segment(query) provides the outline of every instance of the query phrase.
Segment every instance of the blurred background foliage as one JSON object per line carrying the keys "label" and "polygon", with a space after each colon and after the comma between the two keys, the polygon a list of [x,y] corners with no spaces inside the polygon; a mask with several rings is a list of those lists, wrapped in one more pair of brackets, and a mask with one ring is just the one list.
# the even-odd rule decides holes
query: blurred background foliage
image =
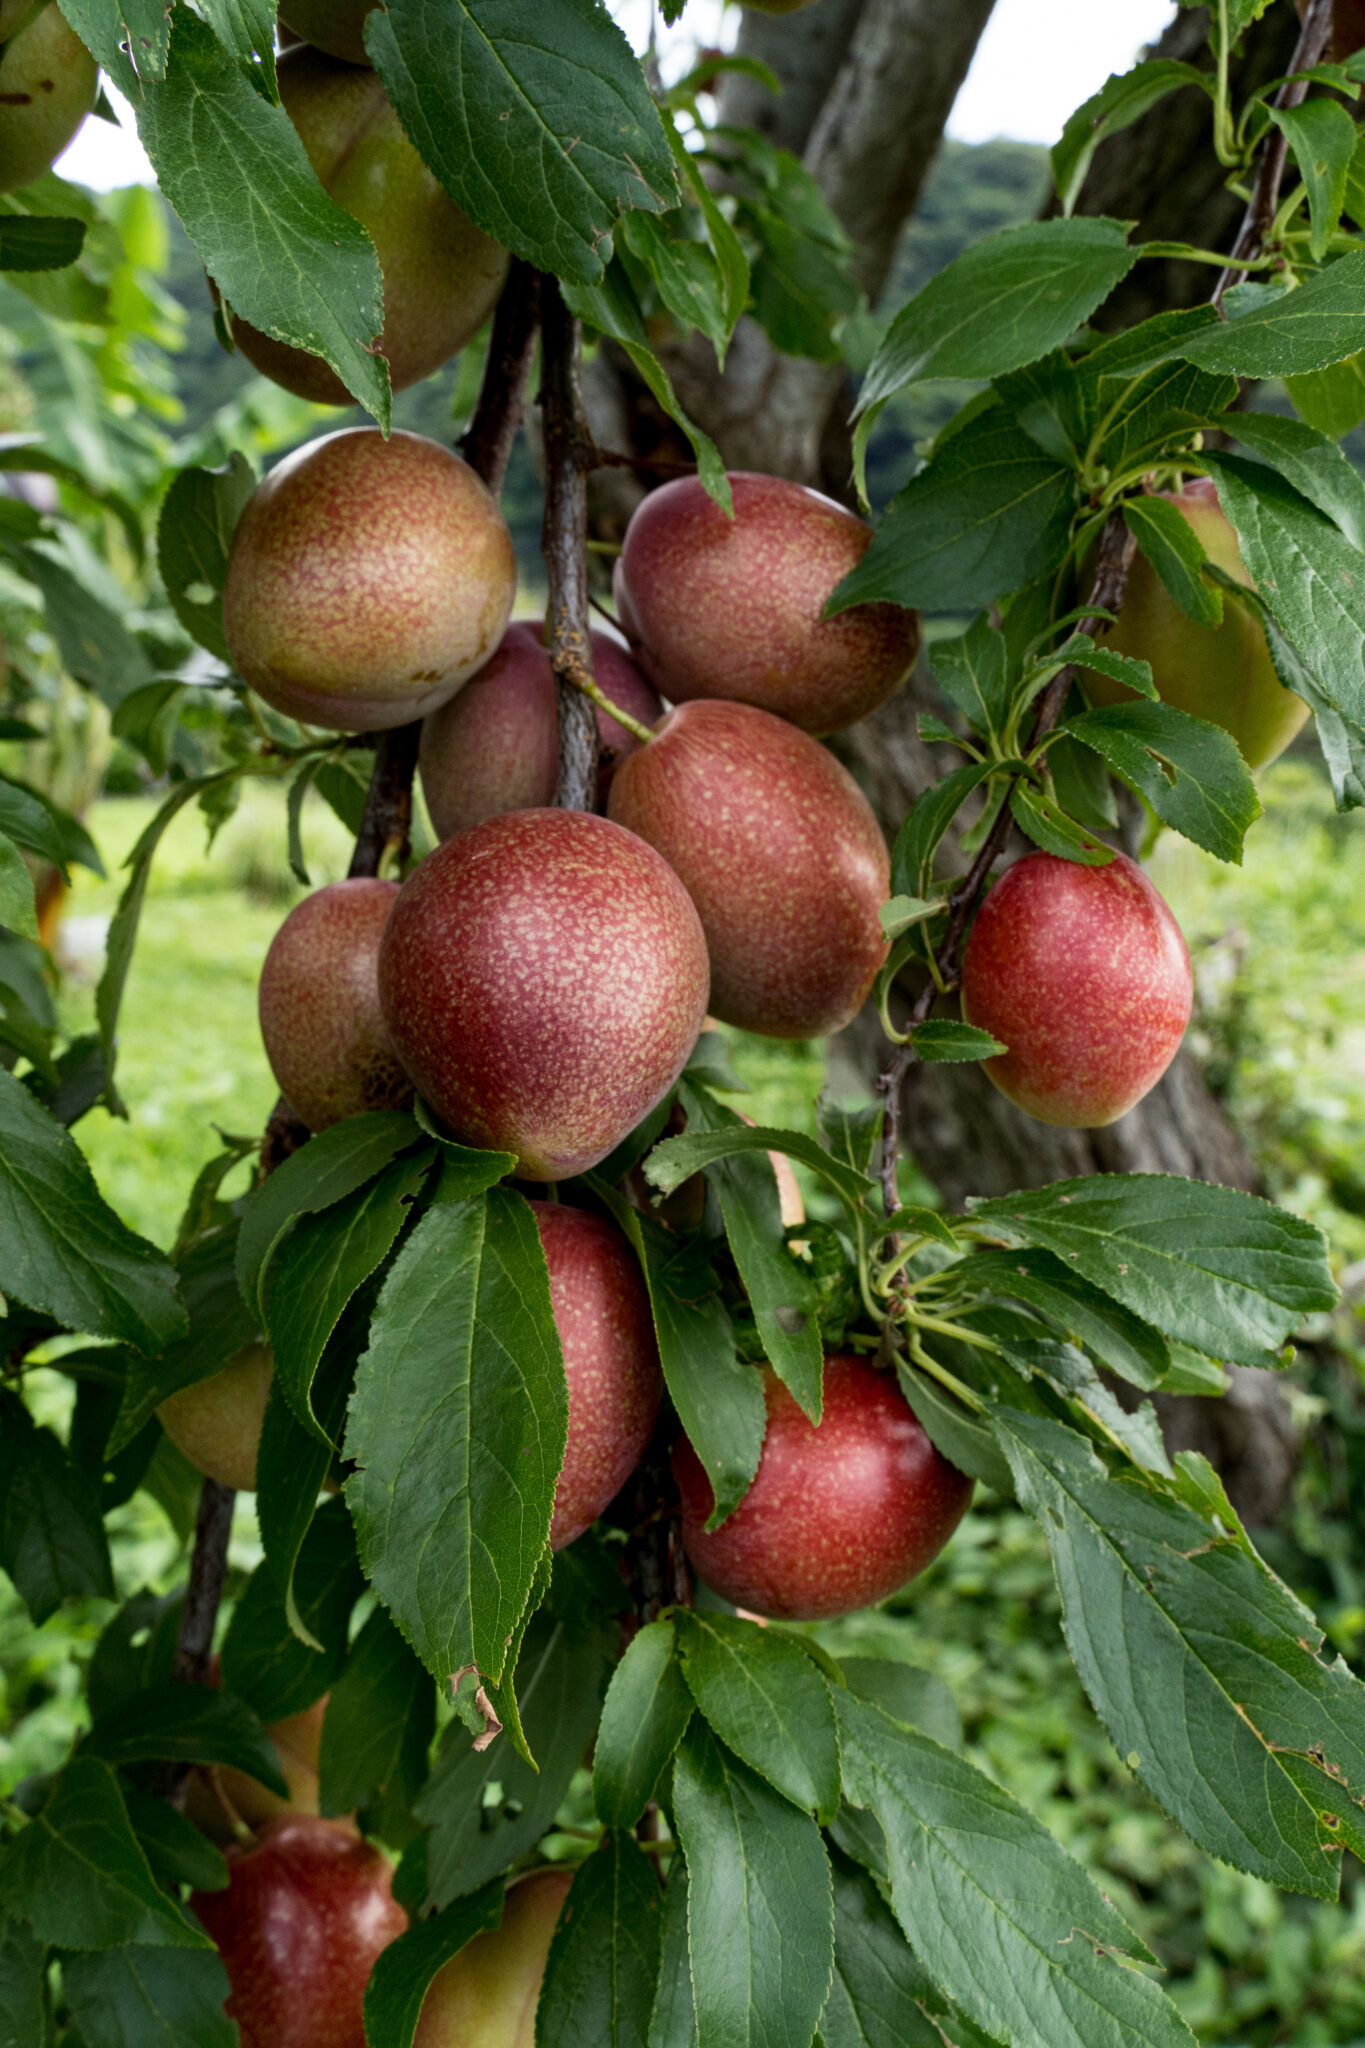
{"label": "blurred background foliage", "polygon": [[[34,436],[85,480],[12,472],[0,506],[0,721],[0,764],[84,815],[107,870],[48,888],[43,952],[0,961],[0,1012],[8,973],[42,976],[68,1033],[86,1032],[121,866],[171,778],[215,764],[231,726],[214,667],[177,625],[157,581],[153,540],[157,507],[176,469],[244,453],[258,469],[298,442],[354,415],[314,410],[261,380],[218,345],[201,270],[177,222],[154,193],[138,187],[93,201],[51,179],[53,207],[80,208],[91,226],[81,263],[70,272],[0,277],[0,436]],[[1343,1308],[1309,1332],[1294,1379],[1306,1450],[1283,1523],[1257,1537],[1278,1570],[1313,1603],[1340,1653],[1359,1666],[1365,1654],[1365,892],[1319,765],[1292,752],[1262,779],[1266,811],[1241,870],[1220,867],[1182,840],[1157,845],[1152,870],[1185,928],[1198,971],[1198,1049],[1275,1195],[1329,1232],[1344,1288]],[[1056,1596],[1040,1531],[984,1493],[942,1559],[903,1599],[819,1631],[832,1648],[898,1656],[935,1670],[953,1689],[971,1749],[1090,1866],[1169,1968],[1175,1995],[1202,2041],[1254,2048],[1365,2047],[1365,1884],[1350,1866],[1340,1906],[1287,1898],[1211,1862],[1172,1827],[1133,1782],[1088,1707],[1061,1641]],[[275,1096],[255,1025],[255,980],[270,936],[302,887],[288,867],[283,791],[252,784],[228,816],[179,815],[158,854],[121,1027],[121,1075],[130,1121],[96,1110],[75,1127],[104,1193],[136,1229],[167,1245],[194,1175],[225,1133],[259,1131]],[[39,1630],[0,1580],[0,1795],[62,1758],[81,1722],[79,1673],[108,1610],[68,1607]],[[1008,142],[945,146],[900,253],[891,295],[896,303],[980,234],[1036,213],[1047,186],[1045,151]],[[152,1479],[111,1521],[119,1585],[166,1588],[183,1558],[194,1487],[167,1448]],[[745,1108],[765,1124],[809,1126],[825,1050],[733,1035],[736,1066],[752,1092]],[[112,645],[59,643],[14,553],[38,513],[56,520],[42,558],[104,604],[132,638]],[[868,468],[875,502],[962,399],[962,390],[924,385],[886,410]],[[395,423],[447,439],[477,389],[478,347],[454,371],[402,396]],[[531,609],[536,598],[539,486],[520,444],[506,497]],[[305,852],[314,883],[343,874],[351,836],[317,794],[301,816]],[[233,1568],[246,1571],[258,1555],[249,1501],[239,1503]],[[54,1374],[39,1394],[44,1418],[64,1428],[70,1388]],[[843,341],[852,367],[866,360],[875,315],[849,320]],[[156,721],[173,700],[181,714],[174,740],[158,755]]]}

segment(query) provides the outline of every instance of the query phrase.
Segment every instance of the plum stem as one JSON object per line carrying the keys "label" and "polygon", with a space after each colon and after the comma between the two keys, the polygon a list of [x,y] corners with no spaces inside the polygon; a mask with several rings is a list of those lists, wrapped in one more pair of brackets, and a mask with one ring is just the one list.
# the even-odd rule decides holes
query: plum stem
{"label": "plum stem", "polygon": [[[1288,136],[1272,122],[1261,143],[1257,176],[1232,252],[1217,281],[1210,302],[1222,314],[1223,295],[1261,254],[1273,232],[1288,155]],[[1334,9],[1333,0],[1308,0],[1298,41],[1289,68],[1290,72],[1275,101],[1277,111],[1296,107],[1306,98],[1309,80],[1299,75],[1323,61],[1332,40]]]}
{"label": "plum stem", "polygon": [[594,684],[589,622],[587,476],[596,454],[587,425],[581,386],[581,329],[565,303],[558,281],[546,276],[541,285],[541,379],[539,396],[545,453],[545,496],[541,544],[548,578],[546,633],[556,683],[560,759],[554,802],[559,806],[588,812],[595,808],[599,744],[592,699],[605,703]]}

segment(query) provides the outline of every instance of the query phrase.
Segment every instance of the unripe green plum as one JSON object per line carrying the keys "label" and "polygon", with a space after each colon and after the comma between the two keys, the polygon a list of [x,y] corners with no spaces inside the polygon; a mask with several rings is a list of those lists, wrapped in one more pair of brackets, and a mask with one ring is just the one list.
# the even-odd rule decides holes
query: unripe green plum
{"label": "unripe green plum", "polygon": [[1176,1055],[1191,1012],[1194,981],[1183,935],[1167,905],[1141,868],[1121,853],[1105,866],[1084,866],[1039,850],[1019,861],[989,890],[973,926],[963,961],[962,1015],[1009,1048],[984,1063],[987,1074],[1012,1102],[1042,1122],[1063,1127],[1098,1128],[1116,1121],[1155,1085]]}
{"label": "unripe green plum", "polygon": [[765,1035],[802,1040],[846,1026],[866,999],[887,952],[878,910],[889,894],[889,857],[878,823],[856,782],[828,750],[796,727],[750,705],[700,699],[677,707],[661,721],[651,741],[619,765],[609,796],[608,815],[653,845],[681,878],[698,909],[710,953],[713,1013],[722,1020]]}
{"label": "unripe green plum", "polygon": [[[1201,627],[1177,606],[1144,556],[1134,558],[1118,619],[1101,642],[1111,650],[1149,662],[1160,698],[1171,706],[1220,726],[1233,737],[1249,767],[1259,770],[1285,750],[1309,716],[1309,705],[1279,682],[1261,624],[1235,601],[1225,596],[1223,622],[1216,628]],[[1187,520],[1213,563],[1245,588],[1254,582],[1241,560],[1237,533],[1220,508],[1213,482],[1202,478],[1187,483],[1181,492],[1163,494]],[[1116,680],[1086,670],[1083,683],[1093,704],[1132,702],[1136,694]]]}
{"label": "unripe green plum", "polygon": [[0,44],[14,37],[0,56],[0,193],[20,189],[42,175],[65,150],[95,102],[98,70],[95,60],[69,26],[53,0],[16,34],[31,9],[32,0],[0,0]]}
{"label": "unripe green plum", "polygon": [[[364,226],[374,241],[383,279],[384,324],[377,348],[388,361],[392,390],[399,392],[440,368],[479,329],[497,301],[507,274],[509,253],[482,233],[451,200],[408,140],[374,70],[339,61],[306,44],[282,54],[277,65],[281,99],[325,188],[333,199]],[[320,404],[350,405],[353,397],[322,357],[265,335],[234,314],[231,325],[235,344],[257,369],[295,394]]]}
{"label": "unripe green plum", "polygon": [[[433,824],[443,840],[498,814],[552,805],[558,773],[558,729],[555,679],[540,627],[524,621],[511,625],[491,659],[457,694],[424,721],[420,755],[422,785]],[[617,639],[595,629],[590,636],[595,679],[606,697],[643,723],[652,724],[663,712],[658,696]],[[596,714],[600,742],[615,758],[602,761],[599,771],[598,806],[603,803],[617,762],[641,743],[632,733],[599,709]]]}
{"label": "unripe green plum", "polygon": [[284,457],[252,493],[234,534],[223,599],[223,627],[238,672],[274,709],[303,722],[348,732],[377,730],[415,721],[445,701],[486,661],[505,631],[516,592],[516,563],[510,533],[496,502],[470,466],[431,439],[396,430],[387,441],[375,428],[354,428],[324,436]]}
{"label": "unripe green plum", "polygon": [[256,1342],[243,1348],[218,1372],[168,1396],[156,1411],[166,1434],[195,1468],[218,1483],[239,1491],[255,1491],[259,1443],[274,1372],[271,1350]]}
{"label": "unripe green plum", "polygon": [[480,1933],[435,1975],[422,2006],[412,2048],[535,2048],[537,2004],[553,1933],[573,1877],[572,1871],[559,1866],[535,1871],[508,1886],[500,1926]]}
{"label": "unripe green plum", "polygon": [[655,1107],[677,1080],[703,1024],[708,988],[706,942],[690,897],[667,862],[635,835],[593,814],[543,808],[493,818],[436,848],[405,882],[380,944],[379,986],[384,1015],[400,1059],[422,1095],[464,1141],[513,1153],[523,1178],[556,1182],[597,1165]]}
{"label": "unripe green plum", "polygon": [[357,65],[369,64],[369,60],[364,41],[364,29],[367,17],[375,8],[378,0],[286,0],[288,18],[281,12],[280,28],[331,55]]}
{"label": "unripe green plum", "polygon": [[406,1107],[414,1092],[394,1050],[381,1011],[378,992],[379,942],[400,886],[395,882],[357,876],[320,888],[294,908],[276,933],[263,964],[258,994],[261,1031],[274,1078],[296,1114],[313,1132],[361,1112]]}
{"label": "unripe green plum", "polygon": [[859,563],[873,536],[865,523],[834,501],[786,479],[741,472],[730,475],[734,520],[711,499],[697,477],[672,482],[648,494],[631,519],[614,577],[619,617],[638,661],[661,694],[675,705],[699,698],[731,699],[774,713],[818,736],[851,725],[892,695],[906,678],[919,647],[918,614],[889,603],[862,605],[826,621],[820,615],[833,590]]}

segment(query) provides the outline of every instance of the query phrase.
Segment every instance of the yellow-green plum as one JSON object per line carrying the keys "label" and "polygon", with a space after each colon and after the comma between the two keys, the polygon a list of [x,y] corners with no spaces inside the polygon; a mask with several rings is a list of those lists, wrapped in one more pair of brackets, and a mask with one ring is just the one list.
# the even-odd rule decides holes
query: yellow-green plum
{"label": "yellow-green plum", "polygon": [[[290,1793],[285,1800],[245,1773],[231,1766],[193,1769],[185,1783],[185,1813],[215,1841],[224,1844],[239,1838],[242,1823],[254,1831],[293,1812],[316,1817],[319,1812],[319,1748],[328,1695],[324,1696],[310,1707],[266,1726]],[[210,1663],[209,1682],[217,1687],[222,1680],[217,1656]]]}
{"label": "yellow-green plum", "polygon": [[19,189],[42,175],[65,150],[95,102],[98,66],[52,0],[29,20],[34,0],[0,0],[0,42],[6,45],[0,57],[0,193]]}
{"label": "yellow-green plum", "polygon": [[[303,45],[284,53],[277,64],[281,98],[319,178],[333,199],[365,227],[374,242],[383,278],[384,322],[377,349],[388,361],[392,389],[399,392],[440,368],[482,325],[501,292],[510,259],[506,250],[483,234],[453,203],[407,139],[375,73]],[[254,367],[292,392],[319,404],[350,405],[353,397],[322,357],[263,334],[233,313],[233,339]]]}
{"label": "yellow-green plum", "polygon": [[1181,930],[1163,898],[1139,866],[1121,853],[1105,866],[1085,866],[1038,850],[1017,862],[991,887],[974,922],[964,957],[961,989],[963,1016],[1009,1048],[984,1063],[989,1077],[1012,1102],[1042,1122],[1062,1127],[1093,1128],[1110,1125],[1153,1087],[1175,1057],[1191,1013],[1193,986],[1189,956]]}
{"label": "yellow-green plum", "polygon": [[872,539],[871,529],[850,511],[816,492],[781,478],[742,472],[730,474],[735,516],[730,520],[695,477],[672,482],[648,494],[631,519],[614,576],[618,613],[635,657],[661,694],[675,705],[698,698],[734,699],[774,713],[818,736],[849,726],[891,696],[909,673],[919,646],[918,614],[888,603],[863,605],[824,621],[822,609],[835,588],[858,564]]}
{"label": "yellow-green plum", "polygon": [[480,1933],[435,1976],[422,2006],[412,2048],[535,2048],[537,2004],[554,1929],[572,1881],[573,1871],[560,1867],[537,1870],[508,1885],[500,1926]]}
{"label": "yellow-green plum", "polygon": [[[1250,768],[1259,769],[1285,750],[1309,716],[1309,705],[1279,682],[1262,627],[1240,604],[1225,596],[1223,622],[1214,628],[1201,627],[1177,606],[1143,555],[1133,561],[1120,614],[1102,642],[1111,650],[1150,662],[1159,697],[1173,707],[1223,727],[1236,742]],[[1222,511],[1213,482],[1202,478],[1187,483],[1181,492],[1163,494],[1188,522],[1213,563],[1240,584],[1250,588],[1253,580],[1241,560],[1237,533]],[[1087,696],[1098,706],[1134,700],[1135,693],[1116,680],[1086,670],[1084,680]]]}
{"label": "yellow-green plum", "polygon": [[219,1484],[240,1491],[255,1491],[258,1451],[265,1412],[273,1379],[273,1358],[269,1347],[255,1342],[242,1348],[219,1372],[169,1395],[159,1406],[157,1414],[168,1437],[196,1469]]}
{"label": "yellow-green plum", "polygon": [[595,1166],[651,1111],[674,1084],[698,1036],[708,1003],[706,939],[688,893],[662,856],[633,834],[593,814],[542,808],[497,816],[437,847],[405,882],[380,942],[379,985],[383,1012],[398,1055],[421,1094],[466,1143],[515,1153],[521,1177],[554,1183]]}
{"label": "yellow-green plum", "polygon": [[608,799],[609,816],[652,844],[679,875],[697,907],[710,953],[713,1014],[724,1021],[772,1037],[801,1039],[824,1035],[849,1023],[866,998],[887,951],[878,913],[889,892],[889,857],[876,817],[854,779],[826,748],[791,724],[749,705],[699,698],[667,713],[648,744],[619,764]]}
{"label": "yellow-green plum", "polygon": [[364,41],[364,29],[367,17],[375,8],[376,0],[287,0],[287,20],[281,12],[281,28],[323,51],[357,65],[367,65],[369,60]]}
{"label": "yellow-green plum", "polygon": [[272,1074],[299,1118],[314,1132],[357,1113],[406,1107],[414,1092],[392,1046],[378,998],[379,942],[400,886],[395,882],[358,876],[322,887],[294,907],[277,932],[263,963],[258,995],[261,1030]]}
{"label": "yellow-green plum", "polygon": [[237,671],[273,708],[302,722],[349,732],[377,730],[416,721],[450,697],[490,656],[507,626],[516,590],[516,563],[510,533],[498,505],[471,467],[432,439],[396,430],[387,441],[375,428],[354,428],[327,435],[291,453],[272,469],[248,500],[233,537],[223,601],[224,634]]}
{"label": "yellow-green plum", "polygon": [[[438,836],[446,838],[498,814],[552,805],[558,772],[558,732],[555,679],[540,627],[521,621],[509,627],[493,657],[463,689],[424,721],[420,757],[423,792]],[[652,724],[663,711],[658,696],[619,641],[608,633],[594,630],[591,635],[594,676],[604,695],[642,723]],[[604,802],[617,762],[641,743],[634,735],[599,708],[596,715],[601,746],[611,754],[599,767],[598,807]]]}

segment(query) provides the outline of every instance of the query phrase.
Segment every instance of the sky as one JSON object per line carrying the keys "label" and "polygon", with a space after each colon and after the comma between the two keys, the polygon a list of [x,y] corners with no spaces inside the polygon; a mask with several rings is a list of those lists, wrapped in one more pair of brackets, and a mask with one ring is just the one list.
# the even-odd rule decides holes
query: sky
{"label": "sky", "polygon": [[[1102,84],[1111,71],[1126,70],[1142,45],[1157,37],[1174,14],[1173,0],[998,0],[948,125],[949,135],[974,143],[1001,137],[1052,144],[1068,114]],[[153,176],[136,137],[130,115],[121,107],[128,126],[117,130],[103,120],[90,119],[55,168],[63,175],[102,190]],[[678,74],[692,43],[731,45],[738,31],[739,11],[720,0],[692,0],[681,24],[660,34],[661,61],[666,79]],[[642,51],[649,35],[651,0],[611,0],[612,12]]]}

